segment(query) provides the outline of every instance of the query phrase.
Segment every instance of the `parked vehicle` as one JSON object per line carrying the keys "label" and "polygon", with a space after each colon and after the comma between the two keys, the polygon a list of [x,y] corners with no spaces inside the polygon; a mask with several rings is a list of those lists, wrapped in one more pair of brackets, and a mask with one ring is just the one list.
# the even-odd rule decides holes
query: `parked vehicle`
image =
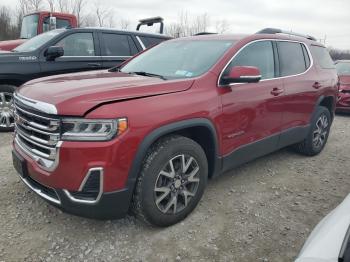
{"label": "parked vehicle", "polygon": [[337,92],[337,72],[326,48],[309,37],[298,37],[277,33],[273,30],[265,30],[260,33],[249,36],[207,35],[176,39],[164,42],[138,55],[120,67],[107,71],[98,71],[52,77],[31,81],[17,90],[15,95],[16,117],[16,130],[13,148],[14,165],[24,183],[49,202],[68,212],[88,217],[107,218],[116,218],[124,216],[130,208],[143,221],[159,226],[167,226],[178,222],[191,213],[201,199],[207,183],[207,179],[227,171],[243,163],[292,144],[296,151],[309,156],[317,155],[325,146],[333,119]]}
{"label": "parked vehicle", "polygon": [[339,98],[336,109],[339,112],[350,112],[350,60],[340,60],[336,62],[336,66],[339,77]]}
{"label": "parked vehicle", "polygon": [[20,35],[20,39],[14,40],[4,41],[0,41],[0,50],[5,51],[10,51],[18,46],[22,44],[29,39],[34,37],[40,34],[51,30],[63,28],[73,28],[77,27],[77,19],[74,15],[70,14],[53,12],[43,11],[33,13],[29,14],[23,17]]}
{"label": "parked vehicle", "polygon": [[315,228],[305,243],[298,257],[295,262],[350,262],[350,194],[340,205],[326,216]]}
{"label": "parked vehicle", "polygon": [[108,68],[120,64],[134,55],[150,46],[170,38],[159,34],[150,34],[138,32],[121,31],[109,29],[93,28],[60,29],[51,31],[35,37],[18,47],[11,52],[6,52],[0,53],[0,96],[1,100],[0,109],[0,131],[8,131],[13,130],[14,125],[12,95],[16,88],[22,84],[32,79],[46,76],[67,73]]}

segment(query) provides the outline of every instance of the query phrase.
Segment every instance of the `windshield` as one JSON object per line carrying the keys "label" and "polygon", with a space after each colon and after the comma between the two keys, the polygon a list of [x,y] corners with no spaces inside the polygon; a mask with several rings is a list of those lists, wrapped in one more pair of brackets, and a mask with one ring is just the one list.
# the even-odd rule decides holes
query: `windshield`
{"label": "windshield", "polygon": [[206,40],[196,40],[192,41],[188,40],[183,41],[174,41],[164,42],[140,55],[129,62],[121,70],[121,72],[130,73],[140,72],[162,76],[167,79],[186,78],[196,77],[208,71],[218,60],[232,45],[234,41]]}
{"label": "windshield", "polygon": [[28,15],[23,18],[20,36],[21,39],[29,39],[37,35],[37,31],[38,25],[39,16],[37,15]]}
{"label": "windshield", "polygon": [[13,51],[18,52],[29,52],[33,51],[42,46],[59,34],[63,32],[65,30],[54,30],[39,35],[27,41],[13,50]]}
{"label": "windshield", "polygon": [[338,75],[350,75],[350,62],[338,62],[336,65],[336,70],[337,68]]}

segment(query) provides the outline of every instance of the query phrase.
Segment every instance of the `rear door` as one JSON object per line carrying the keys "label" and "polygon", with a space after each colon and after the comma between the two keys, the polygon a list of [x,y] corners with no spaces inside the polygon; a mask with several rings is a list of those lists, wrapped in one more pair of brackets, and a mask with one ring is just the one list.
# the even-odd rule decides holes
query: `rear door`
{"label": "rear door", "polygon": [[52,75],[66,73],[102,69],[102,64],[101,57],[99,51],[98,45],[97,36],[93,31],[74,31],[67,35],[66,35],[55,43],[52,45],[63,47],[64,51],[64,56],[58,58],[54,61],[46,61],[45,56],[41,62],[42,75]]}
{"label": "rear door", "polygon": [[110,32],[100,32],[99,34],[101,46],[102,66],[104,68],[108,68],[119,65],[126,60],[130,58],[139,52],[131,36],[127,34],[116,33]]}
{"label": "rear door", "polygon": [[294,142],[298,142],[304,138],[306,134],[305,134],[318,97],[318,90],[315,88],[315,84],[318,80],[318,76],[314,66],[312,66],[312,61],[308,46],[305,44],[300,42],[286,41],[277,41],[277,45],[279,57],[280,71],[280,76],[283,81],[285,91],[285,95],[283,98],[283,115],[282,119],[283,129],[283,133],[281,137],[280,146],[283,146]]}

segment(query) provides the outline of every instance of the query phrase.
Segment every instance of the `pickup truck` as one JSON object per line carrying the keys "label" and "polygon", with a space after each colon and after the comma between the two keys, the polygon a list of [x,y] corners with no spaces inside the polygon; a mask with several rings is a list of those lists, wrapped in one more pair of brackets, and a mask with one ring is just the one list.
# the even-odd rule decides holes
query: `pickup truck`
{"label": "pickup truck", "polygon": [[105,69],[118,65],[138,53],[153,45],[169,39],[170,37],[160,34],[151,34],[139,32],[125,31],[97,28],[77,28],[73,29],[58,29],[41,34],[29,40],[11,51],[0,51],[0,131],[12,131],[14,126],[13,105],[13,93],[19,86],[28,81],[36,78],[59,74],[83,71]]}

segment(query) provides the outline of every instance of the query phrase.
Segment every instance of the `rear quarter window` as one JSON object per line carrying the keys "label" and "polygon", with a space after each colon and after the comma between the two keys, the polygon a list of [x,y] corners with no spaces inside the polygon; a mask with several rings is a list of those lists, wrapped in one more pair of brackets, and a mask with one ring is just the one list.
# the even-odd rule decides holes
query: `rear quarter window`
{"label": "rear quarter window", "polygon": [[311,52],[312,54],[314,59],[321,68],[326,69],[335,69],[335,64],[331,58],[331,57],[328,51],[325,47],[315,46],[311,46]]}

